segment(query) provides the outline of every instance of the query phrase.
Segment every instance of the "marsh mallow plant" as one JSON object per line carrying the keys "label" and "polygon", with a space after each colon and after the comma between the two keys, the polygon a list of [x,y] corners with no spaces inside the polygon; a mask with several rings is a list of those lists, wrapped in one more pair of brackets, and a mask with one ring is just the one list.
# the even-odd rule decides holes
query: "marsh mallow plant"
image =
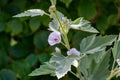
{"label": "marsh mallow plant", "polygon": [[[80,80],[110,80],[114,77],[118,77],[120,74],[120,42],[119,37],[116,36],[118,35],[111,35],[101,36],[98,30],[91,26],[89,21],[86,20],[82,17],[80,17],[76,19],[73,21],[65,16],[59,11],[56,8],[56,0],[51,0],[51,5],[49,9],[49,13],[46,12],[40,9],[31,9],[17,15],[13,16],[14,17],[22,17],[29,16],[33,17],[36,16],[41,16],[45,15],[48,16],[52,19],[50,23],[49,22],[48,30],[51,32],[48,37],[48,42],[50,46],[55,46],[61,44],[66,48],[66,55],[64,54],[63,56],[63,53],[60,48],[56,47],[54,52],[53,52],[51,57],[49,61],[44,63],[43,65],[40,65],[40,68],[36,69],[29,74],[29,76],[35,76],[51,74],[51,76],[57,76],[58,80],[59,79],[63,77],[69,72],[73,74],[75,76]],[[80,47],[81,48],[77,49],[70,45],[69,41],[68,34],[70,31],[70,29],[75,29],[76,31],[79,30],[91,33],[93,33],[94,34],[83,39],[80,43]],[[72,66],[76,68],[76,71],[73,71],[71,67],[73,67]],[[111,60],[110,56],[112,56],[114,59]],[[112,66],[110,65],[110,61],[112,62]]]}

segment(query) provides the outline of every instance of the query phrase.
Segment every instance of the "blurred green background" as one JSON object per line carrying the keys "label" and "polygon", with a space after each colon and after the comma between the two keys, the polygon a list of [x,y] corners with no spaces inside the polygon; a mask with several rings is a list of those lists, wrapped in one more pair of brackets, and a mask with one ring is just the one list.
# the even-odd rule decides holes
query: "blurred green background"
{"label": "blurred green background", "polygon": [[[36,77],[29,77],[28,74],[35,69],[45,62],[48,61],[51,55],[51,52],[53,52],[55,46],[51,47],[48,44],[47,39],[50,32],[50,31],[46,30],[48,29],[48,25],[50,20],[48,16],[41,16],[30,18],[32,17],[17,18],[13,18],[12,16],[22,12],[29,9],[42,9],[47,12],[48,12],[49,6],[51,5],[49,0],[0,0],[0,80],[57,80],[57,78],[56,77],[52,77],[49,75],[40,76]],[[112,34],[118,34],[120,31],[120,0],[57,0],[57,9],[70,19],[70,18],[73,20],[79,17],[83,17],[91,22],[92,26],[96,28],[100,33],[101,35]],[[71,30],[69,33],[68,38],[69,36],[70,45],[79,49],[79,44],[82,39],[87,36],[92,35],[89,33],[79,31],[75,31]],[[73,75],[69,73],[63,78],[60,80],[78,80]],[[56,45],[62,48],[63,51],[65,47],[61,47],[61,45]],[[116,80],[118,79],[113,79]]]}

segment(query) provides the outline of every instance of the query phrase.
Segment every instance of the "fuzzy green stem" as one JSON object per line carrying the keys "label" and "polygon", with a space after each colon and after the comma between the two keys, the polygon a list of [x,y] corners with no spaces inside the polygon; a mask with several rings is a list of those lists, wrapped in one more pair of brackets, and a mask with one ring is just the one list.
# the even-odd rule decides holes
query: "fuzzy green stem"
{"label": "fuzzy green stem", "polygon": [[115,76],[120,73],[120,70],[118,70],[116,71],[111,74],[110,75],[106,80],[110,80]]}
{"label": "fuzzy green stem", "polygon": [[45,16],[46,15],[50,17],[50,14],[45,12]]}
{"label": "fuzzy green stem", "polygon": [[80,68],[80,60],[78,61],[79,63],[78,68],[77,69],[78,77],[80,80],[81,75]]}
{"label": "fuzzy green stem", "polygon": [[74,72],[70,71],[70,73],[71,73],[78,78],[79,78]]}
{"label": "fuzzy green stem", "polygon": [[[114,60],[112,65],[112,69],[111,70],[113,71],[115,64],[115,60]],[[112,72],[111,73],[112,75]]]}
{"label": "fuzzy green stem", "polygon": [[61,43],[65,48],[66,46],[62,41]]}
{"label": "fuzzy green stem", "polygon": [[63,39],[64,41],[67,49],[70,50],[70,47],[67,35],[63,28],[63,27],[59,18],[56,11],[55,12],[56,18],[60,26],[61,31],[62,30],[64,38],[63,36]]}

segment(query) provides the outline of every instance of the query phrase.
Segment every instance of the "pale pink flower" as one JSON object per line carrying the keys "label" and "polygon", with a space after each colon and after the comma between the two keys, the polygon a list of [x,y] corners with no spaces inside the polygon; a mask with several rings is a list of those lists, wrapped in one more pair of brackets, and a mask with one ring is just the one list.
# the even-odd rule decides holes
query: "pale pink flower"
{"label": "pale pink flower", "polygon": [[76,48],[71,48],[68,52],[67,50],[67,55],[73,55],[71,54],[76,55],[78,55],[79,57],[80,53],[77,49],[76,51]]}
{"label": "pale pink flower", "polygon": [[59,44],[61,41],[61,36],[59,32],[53,31],[55,32],[50,33],[49,37],[48,38],[48,43],[52,46],[56,44]]}

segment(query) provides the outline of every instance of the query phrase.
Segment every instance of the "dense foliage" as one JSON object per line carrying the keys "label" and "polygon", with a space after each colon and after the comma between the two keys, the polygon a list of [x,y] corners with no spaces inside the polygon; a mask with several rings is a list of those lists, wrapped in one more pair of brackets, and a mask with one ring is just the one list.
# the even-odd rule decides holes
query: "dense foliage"
{"label": "dense foliage", "polygon": [[[57,80],[57,78],[56,77],[52,77],[49,75],[40,76],[36,77],[32,77],[28,76],[33,70],[39,67],[39,66],[44,67],[42,64],[50,59],[51,55],[51,54],[54,50],[55,47],[50,47],[47,42],[49,33],[51,32],[47,31],[48,25],[51,20],[48,16],[39,16],[35,17],[13,18],[12,16],[27,10],[30,9],[35,9],[35,8],[44,10],[44,11],[48,12],[49,7],[51,4],[49,0],[18,0],[1,0],[0,3],[0,80]],[[97,29],[100,33],[98,35],[118,34],[120,30],[120,26],[119,22],[120,16],[120,1],[118,0],[57,0],[57,8],[60,12],[64,13],[64,15],[73,20],[81,16],[90,21],[93,27]],[[99,38],[102,36],[96,37],[91,33],[86,32],[82,31],[72,30],[71,31],[68,35],[71,48],[72,47],[76,47],[79,51],[79,47],[80,45],[81,52],[84,53],[87,51],[98,48],[96,49],[102,50],[104,46],[109,45],[111,45],[113,41],[116,37],[114,36]],[[86,56],[80,63],[87,67],[81,67],[81,68],[83,75],[86,74],[86,68],[91,72],[89,73],[83,78],[88,78],[88,77],[92,79],[90,74],[94,73],[92,77],[95,79],[101,77],[101,74],[100,76],[95,74],[96,73],[99,73],[109,65],[106,64],[112,65],[113,61],[112,59],[118,59],[119,57],[119,51],[120,41],[116,41],[114,46],[112,49],[113,54],[114,52],[113,58],[110,51],[104,52],[102,52],[104,54],[98,54],[100,53],[96,53],[103,57],[99,60],[95,62],[94,59],[96,60],[95,54],[91,60],[90,56]],[[76,78],[73,74],[69,73],[64,77],[60,79],[63,80],[76,80],[79,78]],[[66,50],[65,48],[60,45],[56,45],[60,47],[63,52],[67,51]],[[95,71],[90,71],[92,69],[90,68],[96,68],[96,71],[99,67],[100,70],[94,72]],[[107,66],[105,67],[101,67],[100,65],[96,65],[100,63],[102,65]],[[88,44],[91,41],[90,45],[87,49],[85,49]],[[114,77],[114,80],[119,80],[118,78]],[[91,38],[96,38],[93,42]],[[87,44],[81,47],[85,42]],[[88,62],[89,60],[89,64],[83,64],[87,62]],[[92,44],[92,42],[96,43],[96,45]],[[100,44],[100,47],[96,46]],[[93,45],[92,48],[90,46]],[[109,58],[111,58],[110,62]],[[75,71],[74,66],[73,69]],[[88,53],[92,54],[91,52]],[[81,41],[81,46],[80,44]],[[99,43],[96,42],[101,42]],[[48,64],[50,63],[45,63]]]}

